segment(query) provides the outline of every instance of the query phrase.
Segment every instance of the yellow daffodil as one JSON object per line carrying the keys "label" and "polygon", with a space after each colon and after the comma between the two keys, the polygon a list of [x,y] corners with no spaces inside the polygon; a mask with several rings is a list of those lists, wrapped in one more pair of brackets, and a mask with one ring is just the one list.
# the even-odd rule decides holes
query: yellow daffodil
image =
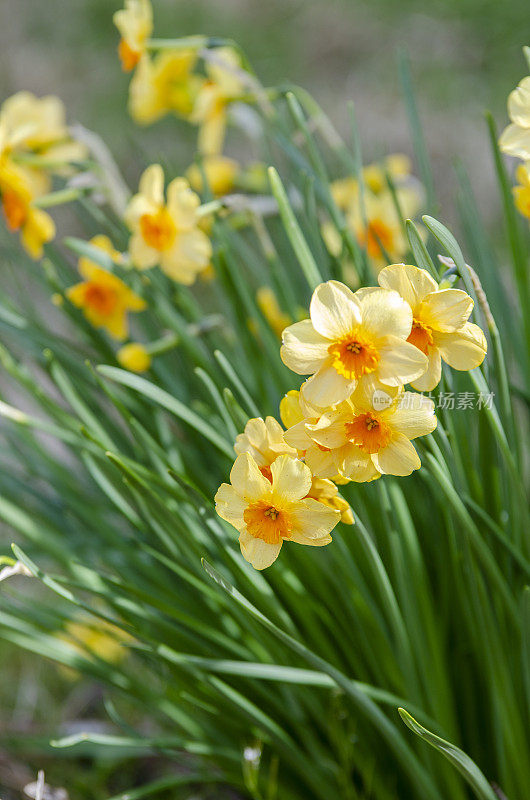
{"label": "yellow daffodil", "polygon": [[[363,168],[362,172],[363,182],[366,189],[376,195],[388,190],[386,175],[388,174],[397,189],[403,186],[405,181],[409,182],[411,175],[411,163],[409,158],[402,154],[391,154],[384,161],[370,164]],[[359,184],[356,178],[349,176],[331,182],[331,190],[333,198],[339,208],[345,211],[359,202],[360,195]]]}
{"label": "yellow daffodil", "polygon": [[504,130],[499,140],[499,147],[506,154],[518,157],[525,161],[530,160],[530,75],[521,81],[516,89],[511,92],[508,98],[508,112],[511,122]]}
{"label": "yellow daffodil", "polygon": [[439,383],[441,376],[441,359],[456,370],[469,370],[481,365],[487,351],[487,342],[480,327],[467,321],[473,308],[473,300],[466,292],[456,289],[439,289],[438,285],[426,271],[411,265],[395,264],[380,271],[378,281],[383,288],[396,291],[410,306],[413,317],[412,330],[407,340],[428,357],[428,368],[423,375],[411,380],[413,387],[421,391],[430,391]]}
{"label": "yellow daffodil", "polygon": [[139,192],[131,200],[125,214],[125,220],[132,233],[129,245],[129,252],[133,264],[140,269],[148,269],[158,264],[167,275],[176,281],[185,284],[192,284],[198,274],[209,265],[212,254],[212,247],[209,239],[199,227],[199,219],[197,212],[200,202],[199,197],[191,190],[185,178],[175,178],[167,187],[167,203],[164,194],[164,174],[161,166],[156,164],[147,168],[140,179]]}
{"label": "yellow daffodil", "polygon": [[196,164],[191,165],[186,172],[186,176],[191,186],[195,191],[200,192],[204,191],[203,172],[206,178],[207,185],[211,192],[216,196],[221,196],[227,194],[233,190],[235,180],[239,171],[239,165],[237,161],[222,155],[212,155],[204,158],[200,167]]}
{"label": "yellow daffodil", "polygon": [[515,204],[519,212],[524,216],[530,219],[530,162],[518,166],[516,173],[516,178],[519,184],[513,188]]}
{"label": "yellow daffodil", "polygon": [[57,96],[37,97],[30,92],[22,91],[6,99],[0,108],[0,156],[28,153],[45,157],[50,162],[55,162],[59,165],[86,158],[87,148],[82,143],[74,141],[67,126],[64,104]]}
{"label": "yellow daffodil", "polygon": [[309,468],[300,461],[287,455],[281,455],[271,465],[271,481],[265,477],[250,454],[244,453],[237,457],[230,474],[230,484],[222,484],[215,497],[217,513],[240,532],[239,541],[243,557],[257,569],[269,567],[276,559],[285,540],[313,546],[322,546],[331,542],[330,533],[340,519],[339,511],[307,497],[311,487],[312,477]]}
{"label": "yellow daffodil", "polygon": [[152,359],[150,354],[142,344],[132,342],[121,347],[116,356],[120,364],[127,370],[140,373],[148,370],[151,364]]}
{"label": "yellow daffodil", "polygon": [[[131,637],[119,628],[103,620],[96,620],[88,617],[80,616],[79,618],[66,624],[65,631],[59,634],[58,638],[73,647],[79,654],[85,658],[94,656],[105,661],[110,664],[119,664],[126,658],[130,651],[125,645],[134,641]],[[69,679],[77,679],[81,674],[69,667],[61,665],[61,672]]]}
{"label": "yellow daffodil", "polygon": [[[298,453],[296,448],[289,445],[285,438],[285,433],[275,418],[269,416],[264,420],[260,418],[251,419],[247,422],[244,433],[237,436],[234,448],[237,454],[247,453],[251,455],[264,476],[272,480],[271,465],[281,454],[296,458],[298,454],[305,457],[306,453]],[[319,478],[313,478],[307,497],[318,501],[341,512],[341,520],[347,524],[353,524],[353,513],[348,503],[339,493],[337,488],[332,481]],[[298,398],[296,402],[300,410]]]}
{"label": "yellow daffodil", "polygon": [[222,47],[212,51],[211,59],[206,61],[206,70],[208,79],[203,85],[197,96],[194,108],[190,120],[200,126],[198,144],[199,152],[207,156],[217,155],[222,152],[225,134],[227,118],[227,109],[230,102],[239,98],[243,91],[243,86],[240,74],[241,66],[239,57],[231,47]]}
{"label": "yellow daffodil", "polygon": [[146,54],[140,60],[130,84],[129,95],[129,111],[133,119],[140,124],[152,124],[170,112],[186,119],[191,114],[198,93],[205,80],[192,72],[197,60],[197,52],[192,49],[180,49],[173,51],[161,51],[153,60]]}
{"label": "yellow daffodil", "polygon": [[301,392],[293,390],[280,402],[280,415],[283,423],[287,429],[283,435],[286,443],[296,449],[299,457],[303,459],[314,475],[335,480],[338,473],[329,448],[321,446],[308,435],[306,424],[317,425],[325,409],[316,409],[310,406],[304,399]]}
{"label": "yellow daffodil", "polygon": [[124,71],[131,71],[138,63],[146,48],[146,43],[153,31],[153,14],[150,0],[125,0],[125,8],[114,13],[113,20],[121,36],[118,51]]}
{"label": "yellow daffodil", "polygon": [[[66,292],[66,296],[74,305],[82,310],[85,317],[94,327],[103,328],[116,339],[124,339],[128,334],[127,311],[142,311],[146,306],[145,301],[135,293],[117,276],[92,262],[87,257],[79,260],[79,272],[85,280],[69,288]],[[111,255],[115,252],[111,242],[105,237],[97,237],[90,242]]]}
{"label": "yellow daffodil", "polygon": [[317,444],[328,449],[332,458],[334,469],[347,479],[359,482],[371,481],[383,474],[406,476],[422,465],[411,440],[415,438],[432,432],[437,425],[433,401],[420,394],[384,387],[373,380],[359,386],[350,399],[324,414],[315,425],[310,421],[305,424],[307,435]]}
{"label": "yellow daffodil", "polygon": [[44,245],[55,237],[55,225],[52,218],[43,210],[31,205],[35,197],[32,192],[27,172],[6,160],[1,160],[0,165],[0,194],[3,211],[8,229],[13,232],[19,231],[21,242],[28,254],[35,259],[42,257]]}
{"label": "yellow daffodil", "polygon": [[271,328],[280,339],[284,329],[293,322],[291,317],[282,311],[280,307],[276,296],[273,290],[269,286],[264,286],[259,288],[256,294],[256,301],[258,306]]}
{"label": "yellow daffodil", "polygon": [[315,288],[310,307],[310,319],[295,323],[284,330],[281,354],[283,362],[297,374],[313,376],[302,385],[303,400],[316,408],[324,408],[338,403],[348,398],[362,379],[369,374],[388,386],[397,386],[415,379],[424,373],[428,364],[426,356],[406,340],[411,333],[412,317],[410,306],[394,291],[372,288],[364,288],[354,293],[339,281],[328,281]]}

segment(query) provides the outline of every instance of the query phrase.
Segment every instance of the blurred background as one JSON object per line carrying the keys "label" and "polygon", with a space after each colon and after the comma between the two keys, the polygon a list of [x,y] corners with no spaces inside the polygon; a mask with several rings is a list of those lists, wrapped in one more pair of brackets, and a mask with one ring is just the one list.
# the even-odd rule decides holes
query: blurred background
{"label": "blurred background", "polygon": [[[529,0],[348,0],[154,0],[156,37],[172,37],[200,33],[237,38],[266,86],[288,80],[308,88],[346,137],[348,133],[347,101],[354,100],[366,162],[390,152],[412,152],[397,71],[397,53],[402,48],[409,53],[421,117],[434,170],[437,193],[442,202],[440,220],[454,221],[455,157],[461,158],[469,174],[480,205],[493,229],[498,219],[498,200],[483,111],[492,110],[499,130],[507,123],[506,96],[527,71],[520,47],[529,43]],[[118,37],[111,16],[121,3],[115,0],[0,0],[0,100],[23,88],[38,94],[58,94],[67,106],[69,118],[97,131],[108,142],[126,176],[134,182],[144,164],[165,155],[185,167],[192,158],[192,129],[169,119],[144,130],[132,125],[126,111],[129,76],[121,72],[116,52]],[[98,698],[98,687],[87,687],[41,659],[16,652],[0,643],[0,796],[4,800],[20,799],[22,786],[35,779],[37,768],[45,767],[51,784],[68,787],[72,798],[96,800],[110,796],[113,772],[102,763],[67,764],[47,748],[48,734],[82,715],[86,718]],[[8,552],[9,541],[2,541],[1,552]]]}

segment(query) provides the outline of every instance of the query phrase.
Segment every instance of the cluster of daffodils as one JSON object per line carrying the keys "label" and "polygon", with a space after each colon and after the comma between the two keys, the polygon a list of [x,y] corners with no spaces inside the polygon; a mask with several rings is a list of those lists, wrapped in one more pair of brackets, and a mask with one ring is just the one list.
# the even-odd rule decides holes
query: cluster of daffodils
{"label": "cluster of daffodils", "polygon": [[86,158],[86,147],[73,139],[66,124],[64,107],[59,98],[52,96],[38,98],[29,92],[21,91],[5,100],[0,109],[0,198],[7,228],[11,231],[19,233],[24,248],[32,258],[41,258],[45,244],[55,237],[55,226],[51,216],[37,205],[38,200],[50,191],[53,175],[66,176],[72,164]]}
{"label": "cluster of daffodils", "polygon": [[310,318],[288,326],[283,332],[282,361],[296,374],[309,376],[298,390],[290,391],[280,404],[280,415],[285,429],[273,418],[250,420],[234,446],[238,455],[230,475],[230,484],[222,484],[216,496],[217,513],[238,530],[242,555],[256,568],[263,569],[275,561],[284,540],[319,546],[331,542],[330,533],[339,521],[353,523],[353,512],[337,490],[337,484],[372,481],[384,475],[407,476],[420,467],[420,458],[411,440],[432,432],[437,425],[433,401],[422,394],[404,389],[405,383],[422,392],[434,389],[441,379],[441,360],[457,370],[470,370],[482,364],[487,347],[483,331],[469,319],[474,303],[464,290],[440,287],[426,271],[410,265],[396,264],[381,269],[377,286],[352,291],[341,282],[329,281],[316,287],[310,305]]}
{"label": "cluster of daffodils", "polygon": [[530,219],[530,75],[521,81],[516,89],[511,92],[508,98],[508,112],[511,122],[504,130],[499,140],[499,147],[506,154],[520,159],[524,162],[519,165],[516,171],[517,184],[513,190],[515,205],[522,215]]}
{"label": "cluster of daffodils", "polygon": [[[397,260],[404,257],[408,250],[408,244],[404,234],[402,220],[408,218],[412,219],[419,213],[423,198],[422,186],[411,174],[410,160],[405,155],[395,154],[387,157],[382,163],[370,164],[363,169],[361,185],[355,177],[347,177],[334,181],[331,185],[331,192],[336,205],[344,214],[348,226],[367,255],[376,273],[390,260]],[[341,256],[342,240],[332,221],[326,221],[322,227],[322,234],[330,253],[336,257]],[[354,282],[356,278],[352,265],[348,268]]]}
{"label": "cluster of daffodils", "polygon": [[[208,49],[205,37],[191,37],[188,44],[185,39],[175,44],[151,39],[153,31],[153,14],[150,0],[126,0],[125,7],[114,14],[114,20],[121,37],[118,49],[124,71],[135,70],[130,84],[129,109],[134,120],[140,124],[152,124],[168,114],[174,114],[198,126],[198,151],[203,157],[203,168],[214,193],[223,194],[231,188],[237,171],[237,163],[222,154],[230,105],[241,98],[245,90],[245,77],[238,54],[228,46]],[[202,173],[192,166],[188,177],[198,188],[202,181]]]}

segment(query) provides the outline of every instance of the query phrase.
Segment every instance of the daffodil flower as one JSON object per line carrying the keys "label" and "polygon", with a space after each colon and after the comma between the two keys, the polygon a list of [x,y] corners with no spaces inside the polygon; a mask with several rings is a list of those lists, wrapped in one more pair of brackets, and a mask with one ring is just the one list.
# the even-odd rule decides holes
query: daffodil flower
{"label": "daffodil flower", "polygon": [[519,165],[516,171],[516,178],[519,184],[512,189],[516,207],[521,214],[530,220],[530,162],[528,163]]}
{"label": "daffodil flower", "polygon": [[30,256],[35,259],[42,257],[44,245],[55,237],[55,225],[53,219],[43,210],[31,205],[35,198],[26,171],[21,169],[5,160],[0,160],[0,196],[7,227],[11,232],[19,232],[22,245]]}
{"label": "daffodil flower", "polygon": [[508,112],[511,122],[504,130],[499,140],[499,147],[506,154],[518,157],[524,160],[530,160],[530,75],[521,81],[516,89],[511,92],[508,98]]}
{"label": "daffodil flower", "polygon": [[[66,296],[74,305],[82,310],[85,317],[94,327],[103,328],[116,339],[124,339],[128,334],[127,311],[142,311],[146,306],[145,301],[130,289],[122,280],[112,273],[100,267],[86,258],[81,258],[78,267],[80,273],[85,280],[69,288],[66,292]],[[112,255],[115,251],[108,237],[100,237],[93,239],[91,243],[108,253]]]}
{"label": "daffodil flower", "polygon": [[169,113],[173,113],[180,117],[188,118],[193,110],[197,96],[204,83],[204,78],[192,72],[197,60],[197,51],[192,49],[180,49],[173,51],[162,51],[152,59],[146,54],[142,56],[130,84],[129,95],[129,111],[132,117],[137,123],[145,125],[152,124]]}
{"label": "daffodil flower", "polygon": [[430,391],[439,383],[441,376],[441,359],[456,370],[469,370],[481,365],[487,351],[487,342],[480,327],[467,321],[473,308],[473,300],[466,292],[456,289],[440,289],[429,273],[412,265],[396,264],[384,268],[379,274],[378,279],[381,286],[387,289],[396,291],[405,300],[412,310],[413,322],[408,341],[428,357],[428,369],[421,376],[411,380],[413,388],[422,391]]}
{"label": "daffodil flower", "polygon": [[339,511],[307,497],[311,487],[312,477],[309,468],[299,460],[286,455],[279,456],[271,465],[271,481],[265,477],[250,454],[244,453],[237,457],[230,474],[230,484],[222,484],[215,497],[217,513],[240,532],[239,541],[243,557],[257,569],[263,569],[271,565],[278,556],[284,541],[314,546],[322,546],[331,542],[330,533],[341,518]]}
{"label": "daffodil flower", "polygon": [[137,65],[146,49],[146,43],[153,31],[153,14],[150,0],[125,0],[125,7],[115,12],[113,18],[114,23],[118,29],[121,36],[118,51],[122,65],[124,71],[130,71]]}
{"label": "daffodil flower", "polygon": [[384,474],[406,476],[422,465],[411,440],[432,432],[437,424],[433,401],[419,394],[396,389],[389,389],[374,381],[368,381],[358,387],[350,399],[325,413],[315,425],[310,421],[305,424],[307,434],[313,441],[329,450],[336,471],[349,480],[360,482],[370,481]]}
{"label": "daffodil flower", "polygon": [[212,253],[212,247],[209,239],[199,227],[197,212],[200,202],[198,197],[190,188],[185,178],[175,178],[167,187],[167,203],[164,196],[164,174],[161,166],[156,164],[149,166],[140,179],[139,192],[131,200],[125,214],[125,220],[132,233],[129,245],[129,254],[134,265],[141,269],[147,269],[159,264],[161,269],[175,281],[185,284],[192,284],[198,274],[209,265]]}
{"label": "daffodil flower", "polygon": [[212,59],[206,62],[206,68],[208,79],[203,85],[197,96],[194,108],[190,120],[199,125],[198,150],[205,156],[217,155],[222,151],[226,129],[228,105],[240,96],[244,89],[239,73],[241,66],[239,57],[230,46],[215,49]]}
{"label": "daffodil flower", "polygon": [[310,319],[293,324],[284,331],[281,355],[283,362],[296,373],[313,375],[301,386],[304,401],[317,408],[324,408],[338,403],[348,398],[365,375],[372,375],[386,385],[398,386],[419,377],[427,369],[427,357],[406,340],[412,329],[412,315],[410,307],[395,291],[373,288],[364,288],[354,293],[339,281],[328,281],[315,288],[310,307]]}

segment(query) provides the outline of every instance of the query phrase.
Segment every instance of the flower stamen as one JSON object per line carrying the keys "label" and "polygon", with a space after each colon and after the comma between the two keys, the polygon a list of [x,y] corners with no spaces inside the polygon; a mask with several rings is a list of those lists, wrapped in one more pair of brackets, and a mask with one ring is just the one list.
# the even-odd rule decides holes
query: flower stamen
{"label": "flower stamen", "polygon": [[375,346],[367,340],[361,337],[352,335],[334,343],[328,348],[328,352],[333,358],[333,366],[337,372],[349,380],[358,378],[375,370],[380,359],[380,356]]}

